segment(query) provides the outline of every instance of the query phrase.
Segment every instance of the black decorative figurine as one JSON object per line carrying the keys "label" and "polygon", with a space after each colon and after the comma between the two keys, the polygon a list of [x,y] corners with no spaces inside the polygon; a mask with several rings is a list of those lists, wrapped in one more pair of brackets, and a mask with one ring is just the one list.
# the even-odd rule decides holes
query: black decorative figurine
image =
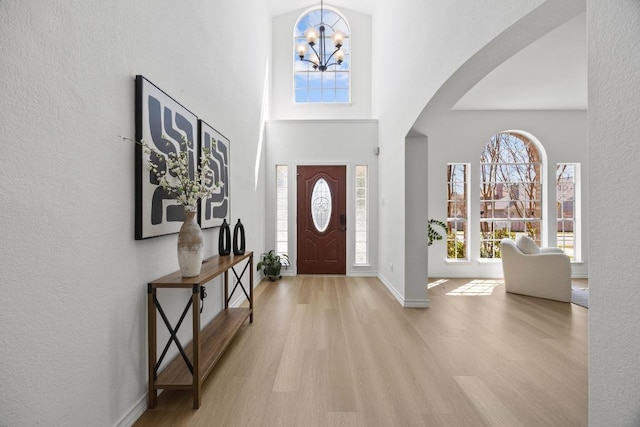
{"label": "black decorative figurine", "polygon": [[219,231],[219,255],[224,256],[229,255],[231,251],[231,241],[230,228],[228,224],[225,219],[224,219]]}
{"label": "black decorative figurine", "polygon": [[234,255],[241,255],[245,253],[245,234],[244,227],[239,218],[234,228],[233,237],[233,251]]}

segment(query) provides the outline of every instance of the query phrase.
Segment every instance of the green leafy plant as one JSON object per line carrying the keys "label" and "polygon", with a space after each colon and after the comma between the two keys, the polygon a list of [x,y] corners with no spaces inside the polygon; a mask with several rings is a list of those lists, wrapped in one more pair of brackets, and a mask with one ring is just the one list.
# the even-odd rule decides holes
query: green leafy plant
{"label": "green leafy plant", "polygon": [[268,277],[272,281],[282,277],[280,273],[282,268],[288,269],[290,265],[288,254],[277,254],[273,249],[268,252],[262,254],[259,262],[258,262],[256,267],[258,271],[261,271],[264,277]]}
{"label": "green leafy plant", "polygon": [[[448,227],[446,223],[442,221],[434,219],[430,219],[428,222],[428,246],[432,245],[434,241],[442,240],[444,236],[448,233]],[[438,226],[444,230],[444,234],[440,234],[440,232],[433,226]]]}
{"label": "green leafy plant", "polygon": [[482,239],[480,245],[481,258],[501,258],[500,240],[504,238],[509,238],[515,241],[515,233],[504,229],[500,229],[492,232],[481,232]]}
{"label": "green leafy plant", "polygon": [[447,257],[450,259],[464,259],[466,256],[466,249],[464,241],[457,241],[452,239],[447,241]]}

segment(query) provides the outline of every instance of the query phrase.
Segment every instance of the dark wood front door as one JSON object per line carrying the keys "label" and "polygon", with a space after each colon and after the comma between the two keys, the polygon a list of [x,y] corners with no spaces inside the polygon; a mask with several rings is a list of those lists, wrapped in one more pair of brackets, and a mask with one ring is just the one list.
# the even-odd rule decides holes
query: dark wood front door
{"label": "dark wood front door", "polygon": [[297,171],[297,273],[302,274],[346,274],[346,166],[298,166]]}

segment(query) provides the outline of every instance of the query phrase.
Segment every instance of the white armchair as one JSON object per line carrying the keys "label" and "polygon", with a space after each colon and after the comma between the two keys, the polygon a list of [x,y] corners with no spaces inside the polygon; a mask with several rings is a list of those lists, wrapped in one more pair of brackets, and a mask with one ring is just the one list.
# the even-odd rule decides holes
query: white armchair
{"label": "white armchair", "polygon": [[512,239],[501,239],[501,256],[506,292],[519,294],[565,302],[571,302],[571,268],[570,259],[560,248],[539,248],[532,239],[526,236],[520,236],[515,243]]}

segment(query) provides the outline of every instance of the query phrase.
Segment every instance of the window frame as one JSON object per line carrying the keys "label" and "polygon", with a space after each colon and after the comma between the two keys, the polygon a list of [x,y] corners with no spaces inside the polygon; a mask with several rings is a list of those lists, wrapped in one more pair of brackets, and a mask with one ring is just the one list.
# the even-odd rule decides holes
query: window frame
{"label": "window frame", "polygon": [[[288,254],[289,244],[289,211],[289,167],[285,164],[276,164],[276,178],[275,187],[276,191],[275,198],[275,248],[278,255]],[[279,183],[280,178],[284,178],[284,184],[282,187]],[[283,174],[279,174],[279,170],[283,170]]]}
{"label": "window frame", "polygon": [[[539,246],[546,244],[548,231],[545,225],[545,213],[548,196],[546,189],[546,152],[538,140],[528,133],[520,131],[504,131],[493,135],[488,143],[483,148],[480,160],[480,176],[479,215],[479,260],[484,261],[497,260],[501,259],[500,240],[506,237],[514,239],[520,234],[526,234],[533,238]],[[522,150],[510,153],[515,158],[511,161],[501,161],[502,151],[489,153],[490,161],[483,161],[490,145],[496,144],[500,147],[495,141],[500,137],[513,138],[522,142]],[[534,180],[516,179],[500,179],[491,165],[495,165],[495,168],[505,168],[510,177],[517,175],[521,178],[523,172],[530,175],[532,168],[535,172]],[[524,153],[529,156],[528,162],[516,161],[518,156]],[[495,175],[492,181],[484,181],[487,174],[485,165],[490,165],[489,177]],[[535,159],[531,161],[532,154],[528,151],[528,147],[535,149]],[[506,216],[496,216],[495,211],[505,210]],[[508,194],[508,200],[500,196],[504,191]],[[538,216],[527,214],[534,211]],[[487,198],[487,189],[492,196]],[[520,216],[511,216],[513,211]],[[505,170],[500,170],[504,178]],[[490,216],[485,210],[491,210]],[[490,233],[490,239],[484,236]],[[532,236],[532,230],[536,232]]]}
{"label": "window frame", "polygon": [[[560,162],[556,164],[556,225],[555,229],[556,239],[556,246],[562,249],[570,257],[572,262],[581,262],[582,258],[581,243],[581,235],[580,218],[581,214],[580,181],[580,171],[581,173],[580,163],[570,162]],[[573,169],[573,181],[561,181],[567,183],[571,183],[573,187],[573,204],[572,208],[573,214],[571,218],[564,217],[564,202],[569,200],[563,199],[566,192],[561,189],[561,182],[559,179],[558,173],[561,166],[571,166]],[[568,239],[560,238],[560,223],[572,222],[573,236],[573,254],[569,253],[565,244],[562,244]],[[563,227],[563,233],[565,228]]]}
{"label": "window frame", "polygon": [[[448,228],[447,239],[447,254],[446,261],[451,262],[470,261],[470,234],[469,230],[470,220],[470,171],[471,165],[468,163],[447,163],[447,224]],[[463,173],[463,194],[464,214],[462,218],[456,215],[455,217],[450,215],[452,211],[449,205],[453,202],[459,203],[459,200],[452,200],[452,194],[456,194],[451,191],[454,182],[452,178],[454,175],[449,172],[452,166],[461,166],[464,168]],[[451,257],[451,251],[450,247],[453,243],[455,249],[453,252],[457,255],[457,242],[463,241],[464,257]],[[460,232],[452,233],[458,228],[453,225],[461,222],[463,223],[462,240],[458,238]],[[455,213],[460,212],[456,208]]]}
{"label": "window frame", "polygon": [[[355,222],[354,227],[354,266],[368,266],[370,261],[370,253],[369,249],[370,237],[369,233],[370,229],[369,194],[370,194],[369,177],[369,166],[366,164],[356,164],[354,170],[355,181],[354,184],[354,199],[355,204],[354,211],[355,212],[354,219]],[[364,186],[359,186],[358,181],[359,176],[358,172],[359,168],[364,168]],[[364,199],[364,206],[362,210],[358,208],[358,201]],[[364,253],[365,258],[363,262],[358,262],[358,254],[361,254]],[[359,225],[358,222],[364,222],[364,230],[358,230]],[[361,188],[364,192],[364,197],[358,197],[358,191]],[[359,241],[359,233],[364,233],[364,242]],[[364,245],[364,251],[358,251],[359,244]],[[364,219],[358,218],[360,212],[364,212]]]}
{"label": "window frame", "polygon": [[[298,27],[307,19],[315,14],[319,14],[320,8],[316,6],[306,10],[296,21],[293,30],[293,75],[292,79],[293,87],[292,95],[294,104],[299,105],[347,105],[351,103],[351,27],[347,19],[338,9],[324,5],[325,27],[332,29],[336,26],[345,33],[345,40],[343,46],[345,53],[345,58],[341,66],[332,66],[323,72],[313,69],[310,63],[301,61],[298,56],[296,48],[299,43],[306,42],[303,29]],[[346,100],[324,101],[323,95],[334,90],[334,99],[337,99],[337,95],[342,93],[346,94]],[[327,13],[336,15],[337,20],[327,23]],[[342,85],[338,83],[340,75],[346,75],[346,84]],[[306,82],[304,87],[298,87],[298,77]],[[305,101],[299,100],[298,93],[306,94]],[[314,20],[312,25],[317,28],[320,24],[319,20]],[[333,47],[330,36],[327,36],[328,46]],[[310,97],[318,92],[321,100],[315,100],[315,96]],[[320,79],[319,85],[313,80]],[[333,79],[333,87],[328,86]]]}

